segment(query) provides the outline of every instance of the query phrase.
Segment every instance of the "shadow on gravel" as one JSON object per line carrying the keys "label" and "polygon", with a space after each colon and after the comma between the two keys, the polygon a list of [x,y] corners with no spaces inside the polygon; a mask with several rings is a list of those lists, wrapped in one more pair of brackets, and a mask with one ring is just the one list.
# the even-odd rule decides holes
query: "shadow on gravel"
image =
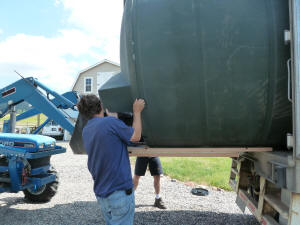
{"label": "shadow on gravel", "polygon": [[[96,202],[79,201],[68,204],[52,205],[50,203],[42,205],[38,204],[38,210],[36,205],[26,203],[22,198],[0,198],[0,225],[51,225],[84,225],[105,224],[98,206]],[[135,224],[138,225],[205,225],[259,225],[253,216],[241,214],[229,214],[204,211],[179,210],[173,211],[153,209],[154,211],[136,212],[135,217]]]}

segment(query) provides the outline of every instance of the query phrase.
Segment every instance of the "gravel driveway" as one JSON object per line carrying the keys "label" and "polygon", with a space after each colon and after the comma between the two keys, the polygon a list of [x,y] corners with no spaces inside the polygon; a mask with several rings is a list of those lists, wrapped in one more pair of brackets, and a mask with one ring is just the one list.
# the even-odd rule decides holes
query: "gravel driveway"
{"label": "gravel driveway", "polygon": [[[0,225],[60,225],[82,225],[105,224],[93,193],[92,188],[92,180],[86,166],[87,157],[80,155],[73,155],[69,148],[66,153],[52,157],[52,163],[58,171],[60,176],[60,182],[59,191],[50,203],[42,204],[31,204],[24,201],[22,193],[14,194],[9,194],[5,193],[0,195]],[[249,213],[243,214],[235,204],[236,193],[211,190],[208,196],[204,197],[195,196],[190,193],[191,187],[179,182],[172,182],[170,178],[166,177],[162,177],[162,196],[168,208],[167,210],[162,210],[152,207],[154,200],[154,195],[153,180],[147,171],[147,176],[140,178],[140,184],[136,193],[136,205],[135,224],[184,225],[197,224],[202,225],[258,225],[255,218]],[[65,143],[59,143],[62,145],[68,145]]]}

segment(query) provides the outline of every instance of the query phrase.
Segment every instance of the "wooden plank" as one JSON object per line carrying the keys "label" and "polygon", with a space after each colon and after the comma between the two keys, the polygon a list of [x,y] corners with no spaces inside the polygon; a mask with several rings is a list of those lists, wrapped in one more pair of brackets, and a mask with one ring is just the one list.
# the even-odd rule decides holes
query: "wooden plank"
{"label": "wooden plank", "polygon": [[[233,190],[237,193],[238,193],[240,186],[240,174],[237,175],[235,181],[236,179],[236,189]],[[240,173],[241,165],[242,161],[238,161],[237,165],[237,169]]]}
{"label": "wooden plank", "polygon": [[289,213],[289,207],[288,207],[283,203],[282,203],[280,198],[274,195],[268,194],[267,193],[264,197],[264,198],[278,213],[285,218],[288,219]]}
{"label": "wooden plank", "polygon": [[233,157],[232,159],[232,163],[233,162],[237,164],[238,163],[238,159]]}
{"label": "wooden plank", "polygon": [[237,175],[238,175],[238,170],[235,168],[231,168],[231,172]]}
{"label": "wooden plank", "polygon": [[253,152],[272,151],[272,148],[267,147],[255,148],[151,148],[147,146],[139,146],[135,147],[128,147],[129,155],[132,156],[136,156],[155,157],[159,156],[164,157],[162,156],[173,157],[238,157],[240,153],[247,152]]}
{"label": "wooden plank", "polygon": [[264,215],[261,220],[261,224],[264,225],[281,225],[275,221],[272,217],[268,215]]}
{"label": "wooden plank", "polygon": [[[268,215],[264,215],[260,218],[258,210],[259,210],[256,205],[257,204],[256,201],[253,200],[246,191],[242,190],[239,190],[238,195],[240,198],[246,205],[251,212],[258,220],[263,225],[279,225],[272,217]],[[262,185],[264,185],[263,183]]]}
{"label": "wooden plank", "polygon": [[257,217],[260,219],[262,219],[263,208],[264,204],[264,199],[266,187],[266,180],[265,178],[261,176],[260,179],[260,191],[258,205],[257,213]]}
{"label": "wooden plank", "polygon": [[232,163],[231,168],[230,179],[236,180],[235,179],[238,175],[238,171],[237,169],[238,163],[237,159],[236,162],[233,157],[232,159]]}

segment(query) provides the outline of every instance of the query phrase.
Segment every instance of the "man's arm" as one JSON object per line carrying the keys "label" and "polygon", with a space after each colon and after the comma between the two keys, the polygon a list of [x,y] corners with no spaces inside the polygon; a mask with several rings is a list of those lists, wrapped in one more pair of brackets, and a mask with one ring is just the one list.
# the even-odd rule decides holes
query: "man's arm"
{"label": "man's arm", "polygon": [[118,118],[118,113],[114,112],[110,112],[107,108],[105,111],[107,115],[107,116],[111,116],[117,118]]}
{"label": "man's arm", "polygon": [[[142,126],[141,117],[141,113],[143,110],[145,105],[145,101],[142,99],[136,99],[133,105],[133,120],[132,127],[134,130],[132,137],[130,139],[131,142],[138,142],[141,138]],[[113,117],[118,118],[118,113],[113,112],[109,112],[108,108],[107,110],[106,108],[106,114]]]}
{"label": "man's arm", "polygon": [[141,113],[143,110],[145,105],[145,101],[142,99],[136,99],[133,105],[133,122],[132,126],[134,130],[134,132],[130,140],[132,142],[138,142],[141,138],[142,128]]}

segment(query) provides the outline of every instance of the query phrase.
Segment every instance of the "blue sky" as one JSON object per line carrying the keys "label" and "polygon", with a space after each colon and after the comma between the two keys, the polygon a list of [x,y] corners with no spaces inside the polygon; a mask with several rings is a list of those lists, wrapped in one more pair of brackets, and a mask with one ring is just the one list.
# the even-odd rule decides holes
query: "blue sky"
{"label": "blue sky", "polygon": [[19,79],[18,75],[13,72],[15,69],[26,77],[31,76],[38,78],[39,80],[60,93],[70,90],[71,87],[79,71],[84,69],[100,61],[105,58],[119,63],[119,40],[121,20],[123,8],[122,4],[123,0],[28,0],[24,1],[16,0],[0,0],[0,89],[5,86]]}
{"label": "blue sky", "polygon": [[1,36],[1,40],[11,35],[18,33],[25,33],[35,35],[43,35],[47,37],[52,37],[56,35],[58,29],[64,28],[68,28],[67,19],[70,13],[70,12],[65,11],[62,4],[58,4],[56,7],[54,2],[50,0],[29,0],[25,1],[15,0],[2,0],[0,4],[1,4],[0,13],[0,27],[6,32]]}

